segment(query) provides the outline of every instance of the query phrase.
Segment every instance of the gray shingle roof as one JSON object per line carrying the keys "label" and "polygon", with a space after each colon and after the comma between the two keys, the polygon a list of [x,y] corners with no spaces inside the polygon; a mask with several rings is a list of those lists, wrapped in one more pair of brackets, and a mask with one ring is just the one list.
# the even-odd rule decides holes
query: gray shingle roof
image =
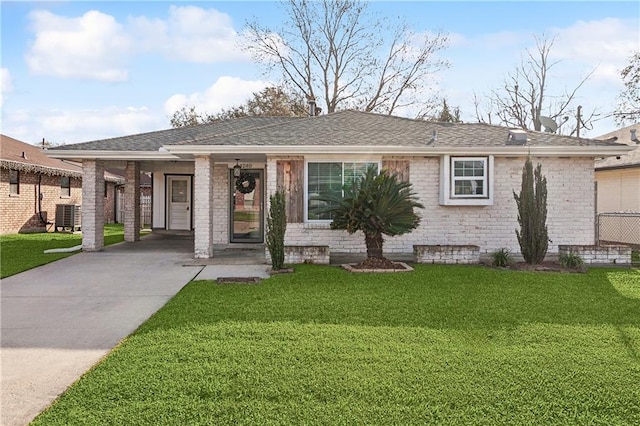
{"label": "gray shingle roof", "polygon": [[[364,146],[449,147],[506,146],[508,142],[509,128],[477,123],[437,123],[385,115],[346,110],[321,116],[305,118],[281,117],[248,117],[214,123],[160,131],[64,146],[59,149],[141,151],[155,151],[165,145],[273,146],[316,145],[339,146],[360,145]],[[616,142],[581,139],[541,132],[527,131],[527,142],[523,146],[617,146]]]}
{"label": "gray shingle roof", "polygon": [[124,151],[158,151],[163,145],[180,144],[197,144],[204,140],[210,140],[230,133],[243,131],[248,129],[280,124],[293,120],[300,120],[296,117],[244,117],[244,118],[225,120],[212,123],[163,130],[131,135],[91,141],[54,147],[50,150],[91,150]]}

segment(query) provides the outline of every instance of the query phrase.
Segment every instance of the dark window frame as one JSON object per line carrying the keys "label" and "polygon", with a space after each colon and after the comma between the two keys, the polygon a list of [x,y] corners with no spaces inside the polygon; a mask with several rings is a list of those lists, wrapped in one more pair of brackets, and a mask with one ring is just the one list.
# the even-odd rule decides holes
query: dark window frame
{"label": "dark window frame", "polygon": [[19,195],[20,193],[20,173],[19,171],[14,169],[10,169],[9,172],[9,194],[12,195]]}
{"label": "dark window frame", "polygon": [[[60,181],[60,196],[64,198],[70,197],[71,195],[71,178],[68,176],[61,176]],[[66,186],[65,183],[65,178],[66,180]]]}

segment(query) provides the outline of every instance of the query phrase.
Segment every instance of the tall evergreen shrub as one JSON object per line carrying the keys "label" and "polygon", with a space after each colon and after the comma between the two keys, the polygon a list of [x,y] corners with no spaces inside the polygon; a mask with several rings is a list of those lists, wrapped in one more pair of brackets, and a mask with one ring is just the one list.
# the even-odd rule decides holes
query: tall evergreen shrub
{"label": "tall evergreen shrub", "polygon": [[528,264],[538,264],[543,261],[548,249],[549,238],[546,224],[547,212],[547,181],[541,171],[542,167],[539,163],[534,171],[529,155],[523,168],[521,190],[519,195],[513,192],[518,210],[518,220],[520,227],[520,231],[516,230],[516,233],[523,257]]}
{"label": "tall evergreen shrub", "polygon": [[282,269],[284,264],[284,241],[286,229],[286,206],[285,195],[283,191],[276,191],[270,198],[270,207],[267,219],[266,244],[271,257],[272,270],[277,270]]}

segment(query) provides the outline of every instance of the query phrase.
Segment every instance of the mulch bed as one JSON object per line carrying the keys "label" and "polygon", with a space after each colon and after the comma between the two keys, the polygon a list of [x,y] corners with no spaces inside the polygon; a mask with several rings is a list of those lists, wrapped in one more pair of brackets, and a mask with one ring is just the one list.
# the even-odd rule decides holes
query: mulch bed
{"label": "mulch bed", "polygon": [[356,264],[341,265],[343,268],[352,272],[396,272],[411,271],[414,269],[405,263],[401,262],[395,262],[385,258],[368,258]]}

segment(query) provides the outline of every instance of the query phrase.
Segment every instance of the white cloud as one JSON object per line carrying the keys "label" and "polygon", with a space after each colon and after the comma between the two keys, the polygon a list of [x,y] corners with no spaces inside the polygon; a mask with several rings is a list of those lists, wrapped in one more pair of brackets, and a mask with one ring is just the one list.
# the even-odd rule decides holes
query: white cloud
{"label": "white cloud", "polygon": [[202,92],[198,92],[187,95],[185,94],[176,94],[170,97],[165,103],[165,111],[170,117],[176,111],[185,106],[195,106],[197,111],[201,113],[214,113],[218,112],[222,109],[241,104],[250,98],[254,92],[258,92],[270,84],[260,80],[243,80],[239,78],[227,76],[222,76],[211,86]]}
{"label": "white cloud", "polygon": [[169,127],[168,120],[159,113],[155,113],[144,107],[108,107],[97,110],[18,110],[3,116],[3,132],[15,138],[31,143],[40,141],[43,137],[56,144],[79,142],[145,132]]}
{"label": "white cloud", "polygon": [[120,24],[112,16],[96,11],[90,11],[78,18],[70,18],[59,16],[47,11],[38,10],[28,14],[35,36],[35,40],[26,55],[26,61],[31,71],[37,74],[52,75],[67,78],[85,78],[106,81],[125,81],[128,76],[127,70],[122,66],[131,46],[131,41]]}
{"label": "white cloud", "polygon": [[591,69],[597,69],[591,79],[601,81],[621,86],[621,78],[619,72],[626,64],[631,53],[640,47],[638,40],[639,35],[638,28],[639,23],[638,19],[626,19],[606,18],[601,20],[587,21],[579,21],[567,28],[554,30],[558,35],[551,53],[552,57],[565,61],[576,61]]}
{"label": "white cloud", "polygon": [[578,59],[595,63],[626,60],[632,52],[639,48],[638,19],[626,19],[606,18],[601,20],[589,21],[579,21],[567,28],[556,30],[558,37],[553,50],[554,56]]}
{"label": "white cloud", "polygon": [[228,15],[213,9],[204,9],[193,6],[170,6],[167,19],[141,17],[132,17],[124,24],[118,22],[113,16],[94,10],[77,17],[65,17],[43,10],[38,10],[29,14],[34,40],[25,56],[29,69],[36,74],[51,75],[66,78],[84,78],[112,82],[126,81],[128,77],[127,65],[132,53],[159,53],[173,60],[201,63],[207,63],[249,60],[249,56],[238,48],[239,35],[234,29],[232,20]]}
{"label": "white cloud", "polygon": [[0,106],[4,105],[4,99],[6,94],[10,93],[13,89],[12,78],[8,69],[6,68],[0,68]]}
{"label": "white cloud", "polygon": [[234,29],[232,20],[228,15],[213,9],[206,10],[195,6],[170,6],[168,20],[152,19],[145,17],[130,18],[129,23],[131,32],[140,43],[140,47],[149,51],[161,52],[171,59],[200,63],[208,63],[247,60],[249,56],[236,47],[240,36]]}

